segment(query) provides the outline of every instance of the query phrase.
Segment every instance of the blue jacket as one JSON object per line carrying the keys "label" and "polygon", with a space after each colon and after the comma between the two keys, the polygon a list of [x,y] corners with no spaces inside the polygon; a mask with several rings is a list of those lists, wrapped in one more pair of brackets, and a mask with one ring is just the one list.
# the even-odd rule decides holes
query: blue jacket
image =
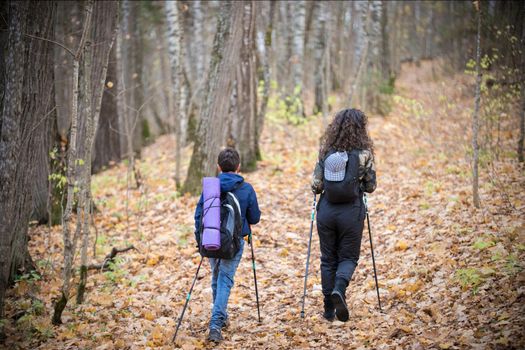
{"label": "blue jacket", "polygon": [[[243,222],[242,235],[245,236],[251,233],[250,225],[256,224],[259,222],[261,214],[258,204],[256,194],[253,188],[249,183],[245,182],[243,177],[235,173],[222,173],[218,176],[221,186],[221,192],[225,192],[232,191],[238,199],[241,211],[241,214]],[[196,208],[194,217],[195,221],[195,236],[198,243],[199,241],[199,227],[201,220],[203,205],[203,197],[202,193]],[[240,183],[242,183],[233,192],[232,189]]]}

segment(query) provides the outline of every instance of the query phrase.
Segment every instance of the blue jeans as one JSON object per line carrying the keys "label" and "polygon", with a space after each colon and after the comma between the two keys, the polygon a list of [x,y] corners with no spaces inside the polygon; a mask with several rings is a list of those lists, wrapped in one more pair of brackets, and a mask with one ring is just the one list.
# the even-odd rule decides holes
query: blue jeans
{"label": "blue jeans", "polygon": [[221,329],[224,325],[228,317],[227,308],[228,301],[231,289],[234,283],[234,276],[242,256],[244,245],[244,240],[240,239],[240,249],[234,257],[233,259],[221,259],[211,258],[209,259],[212,271],[212,279],[213,305],[212,314],[209,326],[210,329]]}

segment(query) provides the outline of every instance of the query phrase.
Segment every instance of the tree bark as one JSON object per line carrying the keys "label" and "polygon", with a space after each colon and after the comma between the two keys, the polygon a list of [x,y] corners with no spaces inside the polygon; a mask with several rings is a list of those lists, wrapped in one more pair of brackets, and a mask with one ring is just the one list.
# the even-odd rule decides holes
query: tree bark
{"label": "tree bark", "polygon": [[110,54],[108,62],[108,68],[106,78],[106,82],[102,99],[100,117],[94,144],[92,168],[92,173],[97,173],[110,164],[118,162],[121,158],[119,126],[117,99],[118,84],[116,54],[116,45],[114,45]]}
{"label": "tree bark", "polygon": [[[12,1],[9,5],[7,54],[5,56],[5,74],[1,77],[4,93],[0,108],[0,191],[0,233],[0,318],[4,318],[4,298],[7,287],[13,280],[17,271],[34,268],[27,249],[27,230],[32,208],[32,182],[38,172],[40,154],[33,151],[42,147],[49,138],[49,128],[54,115],[51,84],[53,75],[52,56],[52,43],[32,37],[41,37],[53,40],[53,21],[55,17],[55,3],[49,2]],[[34,64],[35,57],[39,59],[38,64]]]}
{"label": "tree bark", "polygon": [[172,92],[174,96],[174,102],[176,140],[175,159],[176,163],[175,170],[175,181],[178,189],[181,185],[181,176],[180,172],[181,164],[181,150],[186,140],[187,121],[185,103],[183,96],[183,70],[183,53],[182,48],[183,46],[182,19],[180,15],[177,3],[172,1],[165,1],[166,11],[166,15],[168,34],[168,52],[170,60]]}
{"label": "tree bark", "polygon": [[[52,323],[56,325],[61,323],[61,316],[69,297],[73,259],[78,239],[80,235],[80,222],[77,222],[77,227],[73,236],[71,236],[70,222],[75,198],[75,193],[79,184],[79,167],[80,163],[77,157],[77,135],[80,124],[79,115],[79,97],[80,93],[79,80],[81,54],[84,50],[85,40],[91,28],[91,23],[93,8],[93,1],[88,1],[85,5],[84,14],[84,26],[81,39],[75,56],[73,59],[73,92],[71,100],[71,112],[72,112],[66,175],[67,179],[67,195],[66,206],[63,215],[62,229],[63,233],[64,251],[63,284],[61,290],[61,295],[55,305]],[[79,211],[81,210],[80,205],[77,205],[77,214],[80,219]]]}
{"label": "tree bark", "polygon": [[356,58],[353,62],[357,62],[354,73],[354,77],[350,81],[351,85],[349,91],[349,98],[348,98],[350,106],[354,107],[358,93],[358,88],[361,78],[362,72],[368,59],[369,35],[368,36],[370,12],[368,3],[359,3],[360,5],[358,11],[360,18],[360,24],[357,35],[358,39],[358,48],[356,51]]}
{"label": "tree bark", "polygon": [[237,133],[234,137],[238,140],[238,149],[241,159],[241,166],[244,171],[252,171],[256,168],[258,144],[257,133],[257,80],[255,68],[255,17],[256,11],[255,2],[251,1],[244,1],[243,28],[242,46],[240,51],[241,59],[236,80],[237,84],[237,109],[239,113],[236,117],[240,127]]}
{"label": "tree bark", "polygon": [[[524,162],[524,152],[525,130],[525,81],[523,81],[521,85],[521,107],[519,124],[520,126],[520,133],[517,150],[518,154],[518,158],[519,162]],[[525,72],[525,24],[522,28],[521,43],[522,54],[521,57],[521,68],[522,72]]]}
{"label": "tree bark", "polygon": [[[68,160],[68,197],[64,214],[63,232],[64,240],[64,279],[60,298],[55,305],[55,311],[53,317],[53,324],[61,324],[61,315],[68,301],[71,281],[72,266],[78,240],[82,235],[81,271],[85,271],[87,264],[87,247],[89,240],[89,228],[91,192],[91,168],[93,143],[99,119],[102,98],[107,72],[109,55],[116,35],[118,6],[116,1],[93,2],[88,0],[85,9],[84,29],[77,55],[75,56],[73,77],[76,82],[72,102],[72,109],[73,113]],[[72,238],[69,230],[73,201],[77,197],[77,213],[75,233]],[[82,301],[86,275],[82,274],[77,299],[78,303]]]}
{"label": "tree bark", "polygon": [[479,115],[481,92],[480,94],[481,86],[481,77],[482,77],[480,61],[481,57],[481,9],[478,2],[477,15],[477,25],[476,48],[476,80],[475,103],[475,107],[473,115],[472,128],[472,144],[473,150],[472,173],[473,203],[476,208],[480,208],[479,185],[479,178],[478,174],[479,160],[479,147],[478,143],[479,123]]}
{"label": "tree bark", "polygon": [[313,111],[314,114],[320,113],[324,110],[323,105],[325,103],[325,99],[323,85],[324,70],[323,61],[323,55],[325,54],[326,36],[326,15],[328,10],[322,2],[315,2],[313,11],[317,20],[315,20],[313,33],[314,47],[314,85],[315,99]]}
{"label": "tree bark", "polygon": [[185,185],[182,191],[196,193],[200,191],[202,176],[213,176],[216,172],[216,160],[221,147],[225,144],[227,131],[229,127],[224,121],[229,106],[231,90],[231,83],[235,68],[239,60],[239,53],[243,29],[242,25],[243,13],[243,3],[227,1],[221,3],[221,7],[214,41],[208,77],[205,92],[206,96],[201,111],[197,135]]}
{"label": "tree bark", "polygon": [[274,21],[276,2],[270,2],[269,17],[267,26],[262,38],[258,39],[257,44],[259,59],[261,63],[263,86],[261,101],[258,112],[256,126],[257,127],[256,134],[257,144],[256,149],[257,161],[262,159],[259,143],[260,138],[263,129],[270,92],[271,77],[270,62],[270,51],[272,48],[272,36],[274,24]]}
{"label": "tree bark", "polygon": [[292,24],[293,22],[292,33],[293,37],[292,42],[292,56],[291,61],[292,85],[289,97],[288,109],[290,113],[299,116],[304,117],[305,115],[303,97],[303,69],[304,51],[305,29],[305,2],[302,0],[298,0],[292,3]]}
{"label": "tree bark", "polygon": [[84,203],[78,202],[82,210],[82,216],[77,216],[77,221],[81,223],[83,236],[81,250],[81,273],[77,296],[77,303],[82,303],[84,294],[87,276],[87,251],[89,242],[91,209],[91,170],[93,143],[98,125],[104,88],[107,75],[109,57],[116,34],[118,19],[118,1],[105,1],[95,3],[93,12],[91,38],[91,43],[85,47],[84,64],[85,68],[83,79],[87,89],[83,111],[79,116],[86,121],[86,127],[79,136],[83,136],[83,140],[79,137],[78,143],[83,142],[84,155],[80,155],[84,161],[83,175],[81,181]]}

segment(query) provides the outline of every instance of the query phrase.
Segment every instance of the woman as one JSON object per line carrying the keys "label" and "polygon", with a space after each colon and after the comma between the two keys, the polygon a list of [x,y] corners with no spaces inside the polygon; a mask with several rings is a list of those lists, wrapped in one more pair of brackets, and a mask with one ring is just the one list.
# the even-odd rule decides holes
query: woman
{"label": "woman", "polygon": [[333,121],[326,129],[319,153],[319,160],[315,168],[312,183],[312,191],[317,194],[322,192],[317,209],[317,228],[320,240],[322,289],[324,297],[324,310],[323,317],[330,321],[336,316],[338,320],[346,322],[349,317],[345,294],[346,289],[358,263],[364,220],[366,214],[363,201],[363,192],[372,193],[376,187],[376,176],[373,157],[373,143],[367,132],[367,118],[362,111],[355,109],[344,109],[336,114]]}

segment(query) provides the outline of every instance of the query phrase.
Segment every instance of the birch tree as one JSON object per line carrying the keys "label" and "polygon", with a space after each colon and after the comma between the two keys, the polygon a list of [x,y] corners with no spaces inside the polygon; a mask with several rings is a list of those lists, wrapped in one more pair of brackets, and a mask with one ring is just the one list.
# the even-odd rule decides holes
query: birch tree
{"label": "birch tree", "polygon": [[292,80],[292,85],[288,103],[290,113],[300,116],[305,116],[303,98],[303,69],[304,51],[305,29],[305,2],[302,0],[297,0],[291,4],[292,6],[292,33],[293,37],[292,46],[291,68]]}
{"label": "birch tree", "polygon": [[313,22],[314,58],[314,85],[315,99],[313,111],[314,114],[324,111],[323,105],[326,101],[327,96],[324,95],[323,80],[326,60],[322,61],[326,51],[326,45],[328,44],[326,36],[326,29],[327,11],[326,4],[319,2],[315,2],[313,10],[314,16],[317,20]]}
{"label": "birch tree", "polygon": [[196,78],[199,82],[205,78],[204,44],[205,44],[203,32],[204,20],[203,15],[202,4],[200,0],[196,0],[192,3],[193,5],[194,32],[193,35],[194,39],[193,40],[195,53],[193,57],[195,58],[196,74]]}
{"label": "birch tree", "polygon": [[479,179],[478,175],[479,159],[479,147],[478,143],[479,123],[479,116],[481,93],[481,39],[481,8],[479,2],[474,2],[477,13],[477,23],[476,46],[476,79],[475,102],[475,106],[472,121],[472,146],[473,150],[472,171],[472,178],[473,200],[474,205],[477,209],[480,207],[479,188]]}
{"label": "birch tree", "polygon": [[258,111],[256,128],[257,150],[256,148],[257,159],[261,160],[261,153],[259,147],[259,141],[264,125],[264,121],[266,113],[270,92],[270,80],[271,76],[270,61],[270,51],[272,48],[272,39],[276,2],[270,2],[269,5],[268,23],[264,33],[260,32],[257,33],[257,53],[262,66],[260,70],[262,73],[263,88],[260,105]]}
{"label": "birch tree", "polygon": [[239,53],[243,31],[242,23],[244,5],[240,2],[223,1],[221,5],[216,32],[214,40],[205,92],[205,99],[201,109],[197,135],[184,188],[186,192],[196,193],[200,190],[202,177],[215,175],[216,169],[216,159],[221,147],[226,143],[226,136],[229,126],[224,122],[227,114],[230,100],[234,70],[239,61]]}
{"label": "birch tree", "polygon": [[177,2],[167,0],[165,3],[166,10],[168,49],[171,71],[171,75],[172,93],[175,97],[174,102],[176,140],[175,159],[176,163],[175,176],[175,181],[178,188],[181,184],[180,173],[181,149],[185,142],[188,119],[187,121],[185,101],[183,97],[184,92],[183,81],[183,35],[180,15]]}
{"label": "birch tree", "polygon": [[368,52],[369,40],[368,36],[369,12],[369,6],[368,2],[358,2],[359,7],[358,9],[360,25],[357,31],[357,39],[354,62],[356,62],[353,76],[350,80],[349,98],[348,98],[350,106],[354,106],[356,102],[357,89],[360,83],[363,70],[368,59]]}

